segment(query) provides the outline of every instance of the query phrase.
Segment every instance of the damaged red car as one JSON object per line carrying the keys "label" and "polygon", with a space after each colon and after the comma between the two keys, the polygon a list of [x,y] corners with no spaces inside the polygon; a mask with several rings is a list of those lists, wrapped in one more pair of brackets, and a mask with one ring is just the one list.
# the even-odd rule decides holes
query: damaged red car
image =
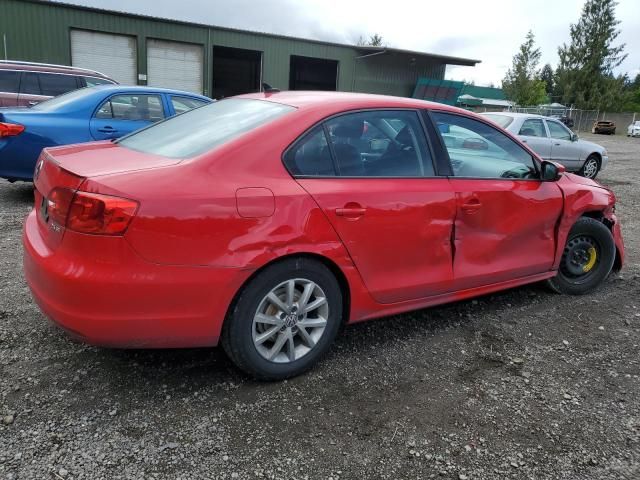
{"label": "damaged red car", "polygon": [[599,286],[624,261],[624,247],[613,192],[594,181],[564,172],[563,166],[540,159],[531,149],[486,119],[460,109],[411,99],[341,93],[269,92],[226,99],[167,120],[118,140],[45,149],[35,170],[35,208],[26,219],[23,238],[25,276],[37,303],[49,318],[73,336],[92,344],[121,348],[209,347],[221,344],[235,365],[259,379],[282,379],[305,372],[327,352],[342,325],[473,297],[533,282],[546,281],[556,292],[584,295]]}

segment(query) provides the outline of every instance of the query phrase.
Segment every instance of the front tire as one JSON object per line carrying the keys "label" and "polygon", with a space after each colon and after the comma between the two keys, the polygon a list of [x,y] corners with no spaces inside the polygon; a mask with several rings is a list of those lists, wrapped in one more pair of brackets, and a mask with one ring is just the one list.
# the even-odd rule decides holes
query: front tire
{"label": "front tire", "polygon": [[610,273],[613,267],[616,255],[616,249],[613,237],[609,229],[601,222],[592,218],[582,217],[574,225],[570,231],[559,267],[557,276],[547,281],[549,285],[555,292],[574,295],[586,294],[600,286]]}
{"label": "front tire", "polygon": [[586,160],[579,172],[579,175],[583,176],[583,177],[591,179],[595,179],[599,171],[600,167],[600,162],[598,156],[595,154],[591,154]]}
{"label": "front tire", "polygon": [[320,262],[305,258],[293,258],[275,264],[262,271],[245,286],[233,306],[224,326],[222,334],[222,346],[234,364],[247,373],[260,380],[281,380],[298,375],[308,370],[324,356],[333,342],[342,323],[343,299],[337,280],[330,270]]}

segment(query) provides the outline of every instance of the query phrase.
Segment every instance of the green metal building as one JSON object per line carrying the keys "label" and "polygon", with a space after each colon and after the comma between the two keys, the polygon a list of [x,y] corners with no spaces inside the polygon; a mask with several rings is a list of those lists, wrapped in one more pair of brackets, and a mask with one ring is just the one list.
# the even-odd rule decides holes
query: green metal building
{"label": "green metal building", "polygon": [[39,0],[0,0],[0,57],[7,59],[70,65],[97,70],[110,76],[121,83],[159,86],[193,91],[217,98],[258,90],[264,81],[281,90],[332,90],[365,92],[402,96],[411,96],[420,77],[443,79],[447,65],[475,66],[477,60],[381,47],[362,47],[225,28]]}

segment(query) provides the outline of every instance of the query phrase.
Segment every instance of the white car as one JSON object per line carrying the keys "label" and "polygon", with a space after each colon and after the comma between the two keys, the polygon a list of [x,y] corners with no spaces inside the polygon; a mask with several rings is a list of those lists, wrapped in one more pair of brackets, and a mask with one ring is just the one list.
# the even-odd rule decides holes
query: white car
{"label": "white car", "polygon": [[627,132],[627,136],[635,137],[636,136],[640,136],[640,121],[636,121],[634,122],[628,126]]}
{"label": "white car", "polygon": [[608,162],[608,155],[605,148],[597,144],[580,139],[577,135],[556,119],[533,114],[502,112],[481,113],[485,117],[516,136],[524,143],[528,144],[543,160],[551,160],[563,164],[568,171],[572,171],[591,179],[595,178],[599,172],[605,168]]}

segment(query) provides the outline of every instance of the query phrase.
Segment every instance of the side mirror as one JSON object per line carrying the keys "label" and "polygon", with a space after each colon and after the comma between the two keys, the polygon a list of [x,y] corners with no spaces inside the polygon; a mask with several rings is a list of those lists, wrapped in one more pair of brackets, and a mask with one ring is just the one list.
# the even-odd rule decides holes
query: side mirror
{"label": "side mirror", "polygon": [[543,161],[541,167],[541,179],[544,181],[557,181],[566,170],[564,166],[556,163],[555,162]]}
{"label": "side mirror", "polygon": [[572,133],[571,137],[571,141],[574,142],[576,142],[579,138],[578,134],[574,133]]}

